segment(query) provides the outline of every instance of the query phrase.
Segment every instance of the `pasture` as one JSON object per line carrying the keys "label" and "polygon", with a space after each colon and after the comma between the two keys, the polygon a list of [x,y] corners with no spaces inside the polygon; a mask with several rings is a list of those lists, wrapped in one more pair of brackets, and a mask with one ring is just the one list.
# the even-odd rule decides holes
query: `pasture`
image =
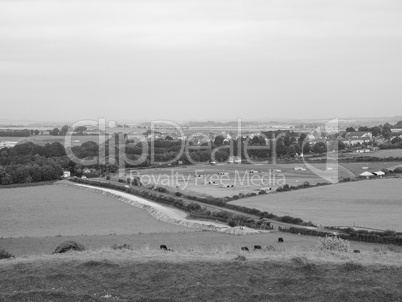
{"label": "pasture", "polygon": [[35,237],[52,236],[97,235],[146,233],[192,231],[191,229],[161,222],[150,216],[145,211],[108,197],[95,193],[62,186],[50,185],[48,186],[0,189],[0,237]]}
{"label": "pasture", "polygon": [[[303,184],[306,180],[311,184],[326,182],[326,180],[318,176],[302,163],[278,164],[232,164],[224,163],[215,165],[205,164],[168,168],[157,168],[137,170],[133,169],[126,171],[126,177],[139,175],[143,184],[148,185],[158,185],[195,194],[195,195],[221,197],[237,195],[238,194],[257,193],[263,188],[271,188],[273,192],[276,188],[285,184],[297,186]],[[337,177],[341,178],[350,177],[352,178],[356,176],[341,165],[337,170],[335,166],[332,171],[326,171],[326,165],[316,163],[312,165],[324,173],[333,173]],[[304,170],[296,171],[297,168],[303,168]]]}
{"label": "pasture", "polygon": [[340,183],[332,185],[279,193],[264,195],[231,201],[230,203],[273,213],[280,215],[288,215],[301,218],[305,221],[312,221],[320,225],[329,226],[358,226],[367,227],[385,230],[388,229],[398,231],[402,231],[402,178],[391,178],[389,179],[382,179],[368,180],[344,183]]}
{"label": "pasture", "polygon": [[[136,250],[157,250],[161,244],[165,244],[170,248],[176,251],[201,251],[208,252],[230,250],[238,252],[243,245],[251,248],[255,245],[260,245],[264,247],[271,246],[280,251],[291,251],[295,250],[302,251],[313,249],[318,245],[318,237],[310,236],[300,236],[295,234],[273,231],[269,233],[237,236],[216,232],[195,230],[186,228],[185,230],[176,232],[143,233],[99,235],[73,236],[34,237],[14,238],[0,238],[0,249],[6,249],[16,256],[35,255],[50,254],[60,242],[67,240],[73,240],[83,244],[89,250],[97,250],[103,248],[109,248],[115,244],[120,245],[126,243],[130,245]],[[358,249],[362,251],[371,251],[375,248],[385,248],[387,246],[370,243],[351,241],[350,245],[352,249]],[[283,237],[284,243],[278,243],[278,237]]]}
{"label": "pasture", "polygon": [[378,150],[368,153],[363,153],[359,156],[369,156],[383,158],[392,157],[396,157],[401,158],[402,156],[402,149],[391,149],[387,150]]}
{"label": "pasture", "polygon": [[241,253],[229,250],[211,252],[199,251],[164,252],[157,250],[132,250],[114,251],[109,248],[97,251],[76,253],[61,255],[44,255],[6,261],[0,261],[0,301],[7,301],[150,301],[310,301],[342,301],[346,302],[373,301],[391,302],[400,301],[402,293],[401,281],[402,275],[400,254],[380,251],[360,254],[313,251],[305,252],[279,252],[274,250],[259,252]]}

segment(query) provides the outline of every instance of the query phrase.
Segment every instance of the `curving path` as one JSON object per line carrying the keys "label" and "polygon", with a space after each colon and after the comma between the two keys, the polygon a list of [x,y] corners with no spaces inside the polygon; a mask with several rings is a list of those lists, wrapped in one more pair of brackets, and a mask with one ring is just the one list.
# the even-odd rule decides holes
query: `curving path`
{"label": "curving path", "polygon": [[268,231],[260,231],[245,227],[241,229],[237,227],[232,228],[225,224],[211,221],[187,219],[187,213],[181,210],[165,206],[134,195],[116,190],[80,184],[72,183],[60,182],[55,184],[91,191],[102,194],[114,198],[131,205],[145,210],[153,217],[161,221],[187,227],[227,233],[237,235],[262,233],[262,232],[266,233]]}

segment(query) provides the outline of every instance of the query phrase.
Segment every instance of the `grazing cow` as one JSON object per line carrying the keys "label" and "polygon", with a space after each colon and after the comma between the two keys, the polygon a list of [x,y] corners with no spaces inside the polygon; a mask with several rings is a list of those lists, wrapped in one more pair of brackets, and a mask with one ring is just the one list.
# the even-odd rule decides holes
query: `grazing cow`
{"label": "grazing cow", "polygon": [[353,253],[360,253],[360,250],[354,250]]}
{"label": "grazing cow", "polygon": [[241,247],[242,252],[243,251],[245,251],[249,252],[249,251],[248,247]]}
{"label": "grazing cow", "polygon": [[278,238],[278,243],[283,243],[284,241],[285,240],[281,237]]}
{"label": "grazing cow", "polygon": [[160,250],[168,251],[168,249],[166,245],[160,245]]}
{"label": "grazing cow", "polygon": [[259,245],[254,245],[254,251],[258,250],[262,250],[262,247]]}

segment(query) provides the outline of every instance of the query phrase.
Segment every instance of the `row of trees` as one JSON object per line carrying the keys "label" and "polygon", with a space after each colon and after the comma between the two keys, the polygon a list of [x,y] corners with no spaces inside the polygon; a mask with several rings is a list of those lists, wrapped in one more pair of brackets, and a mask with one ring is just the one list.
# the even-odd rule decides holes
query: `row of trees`
{"label": "row of trees", "polygon": [[38,135],[40,132],[37,130],[30,129],[18,130],[14,130],[8,129],[6,130],[0,130],[0,137],[27,137],[33,135]]}
{"label": "row of trees", "polygon": [[19,184],[26,183],[55,180],[59,179],[63,172],[61,166],[52,161],[45,159],[41,159],[43,160],[33,162],[33,163],[24,165],[18,164],[14,164],[6,166],[0,166],[0,184],[3,185]]}

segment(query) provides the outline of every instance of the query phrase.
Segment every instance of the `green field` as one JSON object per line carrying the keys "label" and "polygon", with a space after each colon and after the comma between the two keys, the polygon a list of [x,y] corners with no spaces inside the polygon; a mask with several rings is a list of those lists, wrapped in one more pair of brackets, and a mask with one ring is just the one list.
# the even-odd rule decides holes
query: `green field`
{"label": "green field", "polygon": [[288,215],[301,218],[305,221],[312,221],[319,224],[337,226],[360,226],[381,229],[389,229],[398,231],[402,231],[402,178],[394,179],[386,179],[366,180],[305,189],[294,191],[263,195],[232,201],[231,203],[261,210],[281,215]]}
{"label": "green field", "polygon": [[[132,234],[112,235],[101,235],[42,237],[6,238],[0,238],[0,249],[4,249],[10,252],[17,257],[29,255],[36,255],[49,254],[54,251],[57,245],[63,241],[68,240],[73,240],[83,244],[89,250],[97,250],[106,247],[110,247],[115,244],[129,244],[136,250],[152,249],[157,250],[161,244],[165,244],[170,248],[176,251],[200,250],[209,251],[228,249],[239,251],[242,246],[246,246],[251,248],[255,245],[260,245],[264,247],[272,246],[281,251],[291,251],[295,249],[302,251],[313,249],[317,246],[318,238],[313,236],[301,236],[289,233],[282,233],[275,231],[269,233],[237,236],[215,232],[188,229],[178,232],[168,232]],[[350,245],[352,249],[358,249],[362,251],[372,251],[376,248],[386,248],[386,246],[377,244],[352,241]],[[284,243],[277,243],[278,236],[284,238]]]}
{"label": "green field", "polygon": [[[315,174],[306,167],[303,163],[297,164],[241,164],[239,165],[226,163],[214,165],[204,164],[171,168],[158,168],[139,170],[132,169],[133,176],[138,171],[142,177],[143,183],[148,184],[155,184],[186,191],[198,195],[219,197],[232,196],[241,193],[245,194],[259,191],[260,189],[269,187],[273,190],[285,184],[298,186],[307,181],[311,184],[321,183],[326,181]],[[356,176],[341,165],[338,170],[333,172],[339,172],[339,178],[352,177]],[[314,164],[315,168],[325,171],[326,164]],[[305,171],[295,171],[295,167],[302,167],[306,169]],[[247,173],[247,170],[254,170],[259,172],[253,174]],[[217,184],[208,184],[212,180],[217,180]],[[194,177],[196,174],[204,176],[201,178]],[[220,175],[217,173],[227,173],[227,175]],[[280,172],[274,172],[274,170],[280,170]],[[233,185],[233,187],[227,187],[227,185]]]}
{"label": "green field", "polygon": [[396,157],[401,158],[402,156],[402,149],[390,149],[388,150],[378,150],[373,152],[367,153],[362,153],[361,156],[369,156],[383,158],[392,157]]}
{"label": "green field", "polygon": [[156,250],[134,250],[114,251],[105,249],[97,252],[85,252],[62,255],[43,256],[0,261],[0,301],[61,301],[65,302],[78,301],[204,301],[301,301],[316,302],[320,301],[365,302],[369,301],[396,302],[402,299],[402,267],[400,254],[380,251],[376,252],[356,254],[351,253],[305,252],[282,252],[272,251],[241,253],[229,249],[210,252],[200,251],[182,252],[164,252]]}
{"label": "green field", "polygon": [[0,237],[37,237],[63,235],[61,236],[88,235],[128,234],[143,233],[191,231],[191,229],[161,222],[150,216],[145,211],[99,194],[55,185],[47,186],[4,189],[0,189]]}

